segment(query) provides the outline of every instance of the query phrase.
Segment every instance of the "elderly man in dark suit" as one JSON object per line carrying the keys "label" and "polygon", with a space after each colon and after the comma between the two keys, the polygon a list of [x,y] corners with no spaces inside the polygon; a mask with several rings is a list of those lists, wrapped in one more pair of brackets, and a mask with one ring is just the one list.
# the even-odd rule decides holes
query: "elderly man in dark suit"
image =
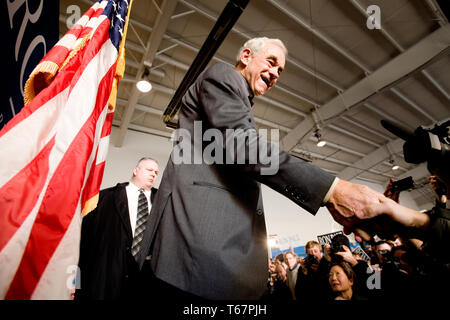
{"label": "elderly man in dark suit", "polygon": [[150,158],[141,158],[134,170],[130,183],[120,183],[113,187],[100,191],[97,207],[83,218],[82,224],[79,266],[80,270],[81,286],[75,293],[75,300],[131,299],[142,296],[148,288],[142,287],[145,279],[149,279],[151,272],[146,263],[140,272],[135,256],[139,251],[143,236],[148,231],[145,227],[147,219],[156,190],[153,186],[156,180],[159,169],[158,162]]}
{"label": "elderly man in dark suit", "polygon": [[[208,299],[258,299],[264,294],[267,272],[267,238],[260,182],[279,192],[313,214],[322,206],[327,205],[334,218],[350,231],[361,218],[365,217],[367,206],[377,202],[381,195],[366,187],[338,179],[323,170],[281,151],[256,133],[255,123],[251,110],[254,95],[262,95],[275,85],[284,68],[287,51],[280,39],[256,38],[249,41],[241,48],[235,68],[223,63],[216,63],[201,74],[182,99],[182,107],[179,114],[178,134],[147,224],[152,233],[146,234],[139,261],[141,266],[148,258],[155,276],[166,284],[196,296]],[[212,141],[213,147],[205,141]],[[256,150],[265,152],[253,154]]]}

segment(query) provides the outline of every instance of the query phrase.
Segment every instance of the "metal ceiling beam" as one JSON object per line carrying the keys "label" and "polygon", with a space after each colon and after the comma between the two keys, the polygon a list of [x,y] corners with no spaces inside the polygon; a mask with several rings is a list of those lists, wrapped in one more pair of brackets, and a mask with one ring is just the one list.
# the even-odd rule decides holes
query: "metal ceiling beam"
{"label": "metal ceiling beam", "polygon": [[[141,60],[141,65],[136,75],[136,80],[139,80],[145,68],[143,61],[152,62],[163,38],[164,33],[167,28],[168,24],[177,4],[178,0],[164,0],[161,9],[162,13],[159,13],[155,21],[155,25],[147,42],[146,46],[147,50]],[[120,126],[119,134],[117,135],[115,143],[116,147],[122,147],[126,134],[128,126],[130,123],[136,105],[139,98],[140,93],[134,85],[127,104]]]}
{"label": "metal ceiling beam", "polygon": [[448,23],[448,20],[445,15],[440,8],[440,7],[436,1],[434,0],[425,0],[426,3],[435,17],[440,26],[443,26]]}
{"label": "metal ceiling beam", "polygon": [[[421,72],[430,83],[448,100],[450,100],[450,96],[442,86],[430,75],[428,71],[422,69]],[[403,52],[406,50],[394,37],[390,32],[386,30],[386,28],[381,25],[379,30],[385,38],[401,52]],[[365,17],[369,17],[368,13],[364,8],[359,2],[358,0],[350,0],[354,7]],[[428,0],[429,3],[433,1]]]}
{"label": "metal ceiling beam", "polygon": [[344,115],[340,117],[340,118],[349,123],[359,128],[369,132],[382,138],[388,141],[392,140],[390,137],[382,133],[377,130],[370,128],[365,124],[358,121],[347,116]]}
{"label": "metal ceiling beam", "polygon": [[[334,143],[328,140],[326,140],[327,142],[327,146],[334,148],[347,153],[355,155],[362,158],[366,156],[366,154],[360,152],[344,146],[337,144]],[[392,166],[388,161],[384,161],[382,164],[387,166],[392,167]],[[308,141],[317,142],[317,139],[311,136]],[[399,168],[398,170],[404,171],[408,171],[408,170],[404,168],[399,166]]]}
{"label": "metal ceiling beam", "polygon": [[[447,25],[435,31],[407,50],[397,56],[381,67],[370,75],[361,80],[345,91],[325,104],[319,110],[323,119],[330,119],[335,117],[355,106],[365,101],[373,95],[392,86],[401,79],[407,76],[449,48],[450,44],[450,26]],[[286,150],[290,150],[302,141],[313,128],[314,124],[313,118],[309,116],[301,122],[288,134],[282,139],[280,147]]]}
{"label": "metal ceiling beam", "polygon": [[[337,90],[345,90],[339,84],[313,69],[309,67],[300,61],[288,56],[286,61],[290,63],[314,77],[329,85]],[[184,0],[180,0],[179,2],[191,9],[196,10],[200,14],[204,16],[213,21],[217,21],[217,14],[213,13],[213,12],[197,3],[191,3],[191,1]],[[256,32],[248,31],[238,26],[234,26],[232,30],[241,36],[245,39],[250,39],[257,34]]]}
{"label": "metal ceiling beam", "polygon": [[351,137],[361,141],[369,144],[378,148],[378,147],[382,146],[381,145],[372,141],[357,134],[351,132],[338,126],[332,124],[328,124],[327,127],[334,130],[347,135]]}
{"label": "metal ceiling beam", "polygon": [[392,115],[388,114],[373,104],[368,102],[362,104],[368,109],[382,117],[383,119],[388,120],[405,128],[412,129],[416,129],[411,126],[411,124],[405,122]]}
{"label": "metal ceiling beam", "polygon": [[400,149],[401,151],[404,141],[400,139],[396,139],[377,149],[349,166],[338,174],[338,177],[346,180],[350,180],[358,176],[361,172],[365,170],[369,171],[378,164],[382,163],[391,156],[391,150],[395,151],[392,153],[397,153]]}
{"label": "metal ceiling beam", "polygon": [[[151,134],[169,138],[171,138],[172,134],[168,132],[163,131],[142,126],[130,123],[128,126],[128,129]],[[121,125],[121,121],[117,120],[113,120],[112,126],[120,127]]]}
{"label": "metal ceiling beam", "polygon": [[295,11],[288,7],[274,0],[266,0],[276,8],[282,12],[304,28],[311,33],[331,47],[336,51],[363,70],[366,74],[370,74],[372,72],[370,68],[364,63],[359,59],[347,50],[341,46],[322,32],[314,28],[307,19],[303,17],[298,13],[294,13]]}
{"label": "metal ceiling beam", "polygon": [[390,88],[390,90],[394,93],[418,113],[422,115],[432,122],[430,123],[432,124],[436,122],[436,119],[434,118],[421,107],[419,106],[413,101],[398,90],[395,88]]}
{"label": "metal ceiling beam", "polygon": [[[310,23],[307,19],[303,17],[287,6],[280,3],[275,0],[266,0],[270,3],[275,7],[292,19],[311,33],[323,41],[336,51],[338,52],[365,72],[366,75],[368,75],[372,72],[369,66],[365,64],[353,54],[333,40],[325,34],[318,30],[312,27]],[[393,92],[403,100],[405,100],[405,95],[400,96],[397,92]],[[408,105],[413,106],[409,103],[411,99],[407,98]],[[365,12],[364,10],[364,14],[367,15]],[[399,44],[396,42],[397,46]],[[404,52],[404,50],[400,52]]]}
{"label": "metal ceiling beam", "polygon": [[[334,163],[345,166],[352,169],[359,172],[359,173],[351,178],[347,179],[343,178],[346,180],[350,180],[359,176],[357,175],[367,171],[368,172],[382,176],[386,178],[391,178],[392,176],[386,174],[380,171],[374,169],[368,168],[360,168],[355,164],[354,164],[341,160],[328,156],[323,155],[309,151],[300,148],[296,148],[291,151],[293,151],[301,154],[304,153],[308,154],[317,159]],[[339,172],[337,176],[341,178],[341,174]]]}

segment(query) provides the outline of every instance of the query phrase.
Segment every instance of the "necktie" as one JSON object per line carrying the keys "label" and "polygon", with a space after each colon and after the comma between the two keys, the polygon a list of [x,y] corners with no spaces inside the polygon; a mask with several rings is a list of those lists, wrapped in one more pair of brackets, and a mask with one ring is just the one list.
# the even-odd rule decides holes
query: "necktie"
{"label": "necktie", "polygon": [[142,189],[139,190],[138,205],[137,214],[137,218],[134,236],[131,251],[135,258],[140,249],[141,242],[143,238],[144,232],[146,227],[146,223],[148,215],[148,202],[146,197]]}

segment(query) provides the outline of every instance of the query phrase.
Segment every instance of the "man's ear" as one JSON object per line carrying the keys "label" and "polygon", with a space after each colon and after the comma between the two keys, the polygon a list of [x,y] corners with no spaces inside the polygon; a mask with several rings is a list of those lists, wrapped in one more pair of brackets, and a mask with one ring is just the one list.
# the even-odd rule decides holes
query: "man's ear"
{"label": "man's ear", "polygon": [[242,63],[244,67],[248,65],[252,57],[252,51],[248,48],[244,48],[241,53],[240,59],[241,65]]}

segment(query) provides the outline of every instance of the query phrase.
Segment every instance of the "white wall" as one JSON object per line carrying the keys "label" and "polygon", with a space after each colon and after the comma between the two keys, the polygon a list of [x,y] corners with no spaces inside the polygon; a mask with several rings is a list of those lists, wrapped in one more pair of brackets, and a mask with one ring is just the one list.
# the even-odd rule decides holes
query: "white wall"
{"label": "white wall", "polygon": [[122,148],[115,147],[115,139],[119,131],[118,127],[112,127],[109,148],[105,166],[105,170],[101,188],[102,189],[116,185],[119,182],[125,182],[129,181],[132,175],[132,171],[135,167],[139,159],[143,157],[151,157],[158,161],[160,169],[160,173],[154,187],[159,187],[162,174],[170,154],[172,147],[172,143],[169,138],[166,138],[144,133],[128,130]]}
{"label": "white wall", "polygon": [[[280,241],[280,249],[284,250],[290,246],[304,246],[308,240],[317,240],[317,236],[335,231],[342,230],[341,226],[334,221],[326,208],[321,208],[315,216],[304,210],[282,195],[263,185],[262,190],[268,236],[275,233]],[[170,139],[144,133],[128,130],[123,146],[119,149],[113,145],[119,129],[113,126],[111,134],[111,139],[101,188],[110,187],[119,182],[129,181],[133,169],[140,158],[146,156],[152,157],[158,161],[160,166],[160,174],[154,186],[159,186],[162,174],[170,154],[172,147]],[[407,192],[402,192],[400,198],[400,203],[406,206],[418,210],[417,205]],[[366,185],[379,192],[384,192],[385,186],[374,184],[356,179],[351,181],[353,182]]]}

